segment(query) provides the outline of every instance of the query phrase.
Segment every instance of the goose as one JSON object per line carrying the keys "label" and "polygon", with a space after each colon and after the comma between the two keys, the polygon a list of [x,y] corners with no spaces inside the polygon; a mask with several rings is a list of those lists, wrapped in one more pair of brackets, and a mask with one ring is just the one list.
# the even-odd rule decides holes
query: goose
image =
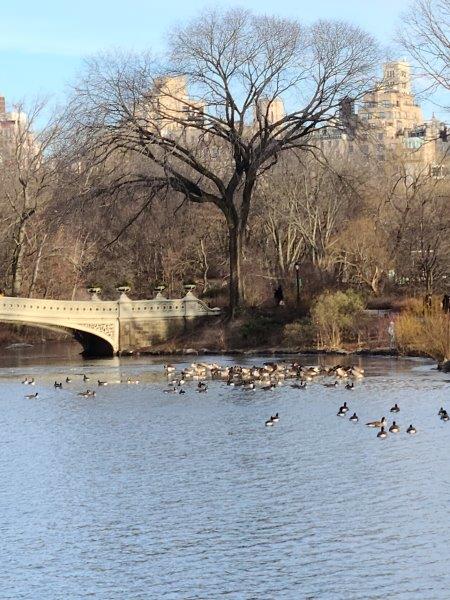
{"label": "goose", "polygon": [[279,416],[278,412],[273,416],[271,418],[273,422],[278,422],[279,420]]}
{"label": "goose", "polygon": [[383,438],[383,439],[387,437],[387,432],[386,432],[384,427],[381,427],[381,430],[377,433],[377,437],[379,438]]}
{"label": "goose", "polygon": [[85,373],[83,376],[83,381],[86,382],[90,380],[90,379]]}
{"label": "goose", "polygon": [[163,392],[166,393],[177,393],[177,391],[175,387],[168,389],[164,389]]}
{"label": "goose", "polygon": [[378,421],[374,421],[366,423],[366,424],[368,427],[377,428],[385,427],[386,425],[386,418],[384,417],[382,417],[382,419]]}
{"label": "goose", "polygon": [[98,380],[98,386],[104,386],[108,385],[108,382],[104,381]]}
{"label": "goose", "polygon": [[335,383],[323,383],[324,387],[331,388],[338,386],[338,382],[336,381],[333,382]]}
{"label": "goose", "polygon": [[342,417],[344,417],[345,416],[347,411],[346,410],[342,410],[342,407],[340,407],[339,412],[338,410],[337,416]]}
{"label": "goose", "polygon": [[274,425],[274,421],[272,416],[271,415],[270,419],[268,419],[265,423],[266,428],[268,426],[272,426]]}
{"label": "goose", "polygon": [[357,415],[355,414],[357,413],[353,413],[353,414],[349,419],[349,421],[354,422],[358,422],[359,419]]}
{"label": "goose", "polygon": [[96,395],[96,392],[88,389],[84,392],[80,392],[79,391],[78,396],[85,397],[92,397]]}
{"label": "goose", "polygon": [[445,410],[444,412],[441,416],[440,419],[446,422],[450,420],[450,418],[447,412]]}
{"label": "goose", "polygon": [[345,386],[345,389],[348,390],[353,390],[354,388],[354,382],[347,382]]}
{"label": "goose", "polygon": [[25,385],[28,385],[29,383],[28,377],[26,377],[21,383]]}
{"label": "goose", "polygon": [[62,389],[63,385],[62,382],[59,382],[59,384],[56,380],[54,383],[54,388]]}
{"label": "goose", "polygon": [[339,412],[345,413],[344,414],[348,412],[349,408],[348,409],[347,404],[345,401],[342,406],[339,408]]}
{"label": "goose", "polygon": [[203,387],[201,387],[196,390],[200,393],[205,393],[209,390],[208,389],[206,385]]}
{"label": "goose", "polygon": [[175,367],[172,365],[164,365],[164,369],[166,373],[171,373],[175,372]]}
{"label": "goose", "polygon": [[399,409],[397,402],[390,410],[391,413],[396,413],[400,412],[400,407]]}
{"label": "goose", "polygon": [[184,394],[187,392],[185,390],[181,388],[179,391],[179,394]]}
{"label": "goose", "polygon": [[396,424],[396,421],[393,421],[392,425],[390,426],[389,431],[392,433],[398,433],[400,431],[400,427]]}
{"label": "goose", "polygon": [[66,383],[70,383],[72,381],[71,378],[67,377],[66,378]]}
{"label": "goose", "polygon": [[417,433],[417,431],[415,427],[411,424],[410,425],[406,431],[408,434],[413,435]]}
{"label": "goose", "polygon": [[442,416],[443,414],[447,413],[447,411],[441,407],[438,413],[438,416]]}
{"label": "goose", "polygon": [[33,399],[38,397],[38,393],[37,392],[33,394],[29,394],[24,397],[28,399]]}
{"label": "goose", "polygon": [[139,380],[133,380],[129,377],[128,376],[126,383],[129,384],[137,384],[135,385],[139,384]]}

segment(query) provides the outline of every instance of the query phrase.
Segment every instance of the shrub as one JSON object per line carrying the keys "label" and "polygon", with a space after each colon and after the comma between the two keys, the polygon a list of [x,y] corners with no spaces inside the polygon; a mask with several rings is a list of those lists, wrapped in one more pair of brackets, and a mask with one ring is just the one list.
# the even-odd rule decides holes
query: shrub
{"label": "shrub", "polygon": [[332,348],[340,348],[344,336],[354,336],[357,330],[358,321],[362,316],[362,312],[364,308],[364,303],[362,297],[357,293],[351,290],[344,291],[326,292],[320,295],[315,302],[311,312],[313,320],[316,325],[317,329],[322,345]]}
{"label": "shrub", "polygon": [[314,325],[310,320],[306,319],[294,321],[285,325],[283,331],[283,341],[290,347],[297,347],[301,346],[306,347],[311,347],[315,344],[316,338],[316,333]]}
{"label": "shrub", "polygon": [[412,310],[408,310],[398,317],[395,323],[395,332],[398,349],[402,352],[416,352],[427,355],[439,361],[450,360],[450,316],[445,314],[440,310],[435,308],[430,312],[423,314],[416,306]]}
{"label": "shrub", "polygon": [[274,328],[277,324],[275,319],[267,316],[259,315],[244,323],[241,327],[241,334],[244,340],[250,340],[254,343],[259,344],[266,344],[270,339]]}

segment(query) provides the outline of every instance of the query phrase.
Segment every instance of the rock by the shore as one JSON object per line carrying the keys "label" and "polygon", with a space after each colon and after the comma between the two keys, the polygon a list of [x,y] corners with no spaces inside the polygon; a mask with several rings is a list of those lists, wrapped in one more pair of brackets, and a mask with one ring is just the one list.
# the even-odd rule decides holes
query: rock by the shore
{"label": "rock by the shore", "polygon": [[450,373],[450,360],[448,360],[441,362],[438,366],[438,370],[439,370],[445,373]]}

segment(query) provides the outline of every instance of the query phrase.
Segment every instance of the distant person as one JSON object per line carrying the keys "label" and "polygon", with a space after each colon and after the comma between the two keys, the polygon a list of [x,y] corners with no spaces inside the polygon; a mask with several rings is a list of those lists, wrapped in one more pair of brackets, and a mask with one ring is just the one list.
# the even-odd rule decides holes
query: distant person
{"label": "distant person", "polygon": [[449,314],[450,312],[450,298],[448,294],[444,294],[442,301],[442,309],[445,314]]}
{"label": "distant person", "polygon": [[276,306],[283,306],[284,304],[284,297],[282,287],[280,284],[274,291],[274,295],[275,303]]}

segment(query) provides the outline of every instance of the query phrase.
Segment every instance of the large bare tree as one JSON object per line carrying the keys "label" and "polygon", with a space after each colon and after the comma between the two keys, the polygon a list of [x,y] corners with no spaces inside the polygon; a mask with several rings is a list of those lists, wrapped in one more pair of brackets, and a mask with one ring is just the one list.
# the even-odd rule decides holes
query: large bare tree
{"label": "large bare tree", "polygon": [[[314,132],[334,121],[344,99],[356,100],[371,86],[378,58],[376,45],[372,37],[356,27],[342,22],[321,21],[306,27],[295,21],[269,16],[258,16],[241,9],[224,12],[208,12],[171,32],[168,53],[163,60],[155,61],[147,55],[104,55],[90,60],[86,74],[75,87],[70,109],[73,136],[81,162],[109,164],[107,182],[90,191],[107,194],[126,189],[130,199],[135,190],[146,191],[148,201],[163,188],[176,193],[182,202],[209,203],[223,213],[228,230],[230,273],[230,306],[233,313],[242,299],[241,254],[256,184],[261,176],[277,162],[280,153],[301,148],[306,150],[314,145]],[[145,208],[145,201],[137,210]]]}
{"label": "large bare tree", "polygon": [[403,18],[403,23],[399,33],[399,41],[420,68],[423,74],[431,78],[435,85],[450,89],[450,0],[414,0]]}

